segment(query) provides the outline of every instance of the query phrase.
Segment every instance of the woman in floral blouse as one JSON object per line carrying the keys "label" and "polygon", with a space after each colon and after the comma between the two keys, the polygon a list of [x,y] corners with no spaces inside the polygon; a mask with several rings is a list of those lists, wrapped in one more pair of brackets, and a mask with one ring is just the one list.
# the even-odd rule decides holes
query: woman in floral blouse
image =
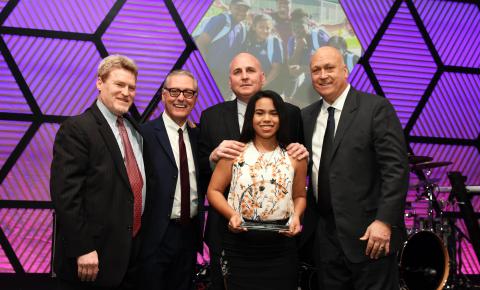
{"label": "woman in floral blouse", "polygon": [[[224,235],[222,259],[221,263],[227,290],[244,289],[281,289],[290,290],[297,289],[297,251],[294,236],[301,232],[300,217],[303,213],[306,203],[306,182],[307,160],[299,161],[289,157],[285,149],[288,130],[284,102],[278,94],[272,91],[261,91],[252,97],[248,104],[241,136],[239,141],[246,143],[245,150],[235,159],[221,159],[217,164],[209,186],[207,196],[211,206],[218,210],[228,221],[228,232]],[[284,224],[284,229],[272,231],[272,224],[276,228]],[[230,186],[227,198],[223,193]],[[255,225],[247,229],[246,224]]]}

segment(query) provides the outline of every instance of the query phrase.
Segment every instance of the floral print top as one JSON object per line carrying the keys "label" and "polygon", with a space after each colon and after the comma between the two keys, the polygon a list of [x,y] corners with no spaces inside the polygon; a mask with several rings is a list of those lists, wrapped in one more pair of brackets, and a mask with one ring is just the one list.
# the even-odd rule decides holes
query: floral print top
{"label": "floral print top", "polygon": [[253,142],[249,142],[241,155],[234,161],[232,169],[232,179],[228,196],[228,204],[245,219],[257,221],[270,221],[288,219],[292,215],[294,208],[292,194],[292,186],[294,175],[294,169],[286,151],[278,146],[273,152],[260,153],[254,145]]}

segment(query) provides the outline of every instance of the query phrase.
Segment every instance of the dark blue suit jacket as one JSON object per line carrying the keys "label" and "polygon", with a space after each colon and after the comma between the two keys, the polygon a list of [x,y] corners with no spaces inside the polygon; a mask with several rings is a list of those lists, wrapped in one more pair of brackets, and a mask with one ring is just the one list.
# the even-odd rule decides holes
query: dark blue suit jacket
{"label": "dark blue suit jacket", "polygon": [[[146,200],[145,211],[142,222],[144,233],[144,239],[142,245],[142,256],[146,257],[152,254],[165,237],[164,236],[169,223],[173,205],[176,184],[179,177],[179,173],[163,120],[161,116],[156,119],[142,125],[141,129],[144,140],[148,145],[149,151],[145,153],[153,165],[152,175],[150,179],[152,183],[149,187],[150,191]],[[204,201],[204,196],[198,193],[198,212],[197,217],[193,220],[196,224],[196,238],[193,242],[201,251],[202,243],[203,207]],[[197,141],[198,129],[187,127],[192,151],[194,159],[198,191],[201,187],[199,176],[197,145]]]}

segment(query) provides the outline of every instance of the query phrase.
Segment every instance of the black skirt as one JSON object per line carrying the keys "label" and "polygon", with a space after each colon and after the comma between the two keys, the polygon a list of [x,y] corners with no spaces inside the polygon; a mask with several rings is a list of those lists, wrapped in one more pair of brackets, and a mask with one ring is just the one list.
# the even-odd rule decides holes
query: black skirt
{"label": "black skirt", "polygon": [[270,289],[274,290],[293,290],[297,289],[298,261],[295,238],[290,238],[276,232],[255,231],[251,230],[246,232],[236,234],[236,233],[227,232],[224,237],[223,249],[221,260],[222,269],[227,287],[227,290],[251,290],[257,289],[266,290]]}

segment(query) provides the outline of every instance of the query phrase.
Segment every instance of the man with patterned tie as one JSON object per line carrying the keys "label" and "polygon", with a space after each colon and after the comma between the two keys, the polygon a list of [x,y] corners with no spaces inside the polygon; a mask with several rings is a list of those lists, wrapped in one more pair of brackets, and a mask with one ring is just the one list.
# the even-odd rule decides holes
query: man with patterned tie
{"label": "man with patterned tie", "polygon": [[196,102],[198,86],[197,81],[190,72],[183,70],[174,70],[166,77],[162,91],[162,100],[165,110],[158,118],[143,125],[142,130],[146,143],[150,149],[147,154],[154,167],[154,174],[152,178],[152,189],[149,193],[143,223],[145,235],[142,245],[141,255],[142,259],[141,276],[141,289],[170,289],[175,290],[192,289],[192,283],[196,258],[196,253],[202,249],[201,231],[203,223],[203,195],[199,195],[200,183],[197,156],[197,128],[192,128],[188,124],[187,120]]}
{"label": "man with patterned tie", "polygon": [[137,65],[127,57],[119,55],[111,55],[102,60],[98,67],[96,85],[99,95],[95,103],[83,114],[67,119],[60,128],[55,139],[51,169],[51,195],[57,219],[53,270],[58,278],[58,289],[134,289],[137,275],[137,258],[140,246],[142,213],[145,205],[148,169],[148,160],[143,159],[143,139],[135,122],[127,113],[135,98],[138,70]]}
{"label": "man with patterned tie", "polygon": [[311,237],[314,246],[313,255],[317,269],[319,288],[332,290],[341,289],[398,289],[398,272],[396,260],[396,254],[406,235],[403,217],[406,193],[408,186],[408,167],[406,146],[401,125],[393,108],[386,98],[357,91],[347,81],[348,71],[341,54],[335,47],[326,46],[318,49],[312,57],[310,65],[313,86],[322,99],[302,110],[306,146],[311,155],[310,176],[310,185],[307,195],[307,209],[305,213],[302,240],[305,244]]}

